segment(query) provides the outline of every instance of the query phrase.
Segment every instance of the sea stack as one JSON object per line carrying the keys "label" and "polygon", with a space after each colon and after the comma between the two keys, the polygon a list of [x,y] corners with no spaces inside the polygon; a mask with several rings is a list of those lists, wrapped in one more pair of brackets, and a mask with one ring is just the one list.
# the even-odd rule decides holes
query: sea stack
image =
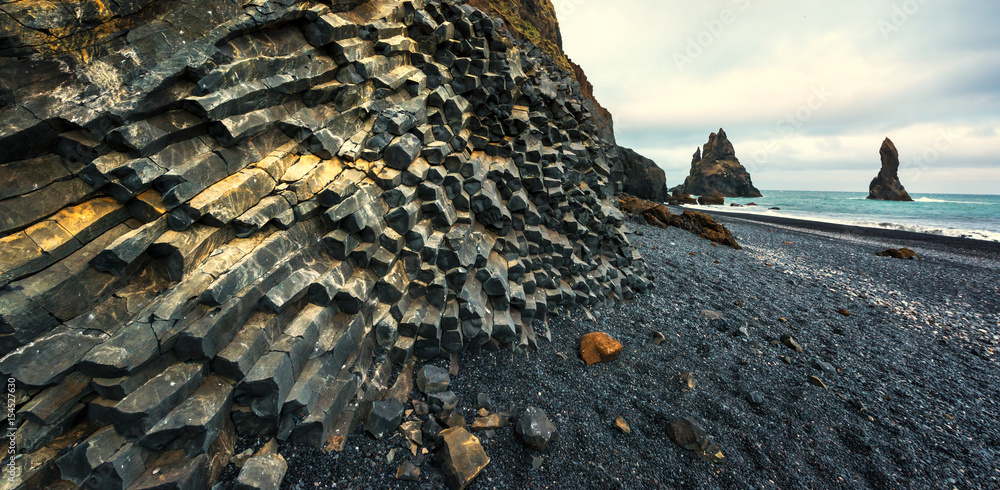
{"label": "sea stack", "polygon": [[899,180],[898,175],[899,161],[897,149],[891,140],[887,137],[884,141],[880,149],[880,153],[882,166],[880,172],[870,183],[868,199],[894,201],[912,201],[912,199],[908,194]]}
{"label": "sea stack", "polygon": [[761,197],[759,190],[753,186],[750,175],[737,159],[733,145],[729,140],[724,130],[720,128],[719,133],[712,133],[701,151],[696,150],[693,156],[690,173],[679,189],[683,193],[698,195],[707,195],[717,193],[727,197]]}

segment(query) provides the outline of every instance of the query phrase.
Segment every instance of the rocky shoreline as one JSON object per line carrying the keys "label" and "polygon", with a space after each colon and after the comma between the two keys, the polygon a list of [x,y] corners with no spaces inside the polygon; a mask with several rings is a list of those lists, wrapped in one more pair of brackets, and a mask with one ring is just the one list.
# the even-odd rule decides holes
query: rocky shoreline
{"label": "rocky shoreline", "polygon": [[[678,228],[660,229],[631,221],[632,243],[644,256],[654,285],[650,292],[622,305],[561,312],[547,322],[552,339],[527,356],[504,351],[462,357],[451,385],[467,420],[472,421],[478,393],[488,393],[496,409],[520,416],[530,405],[546,411],[562,439],[543,452],[525,447],[509,425],[480,440],[491,461],[468,488],[695,488],[994,488],[1000,484],[998,415],[1000,392],[995,383],[1000,326],[1000,292],[995,283],[998,265],[980,250],[949,247],[940,236],[886,238],[881,233],[843,232],[757,222],[716,214],[745,248],[720,247]],[[441,473],[426,461],[417,482],[395,480],[397,466],[413,459],[408,451],[396,450],[393,463],[385,462],[389,451],[401,447],[401,435],[377,441],[357,430],[346,438],[347,451],[327,454],[295,444],[280,447],[290,466],[282,488],[435,488],[444,483]],[[710,463],[677,446],[667,435],[671,420],[688,416],[700,422],[722,450],[724,463]],[[605,331],[625,346],[616,361],[586,366],[576,353],[580,336],[593,331]],[[902,245],[914,248],[924,259],[906,261],[876,256],[875,252]],[[781,341],[790,334],[803,349],[800,354]],[[627,435],[614,424],[619,416],[630,426]],[[665,336],[659,345],[649,339],[657,331]],[[827,388],[809,382],[813,376]]]}

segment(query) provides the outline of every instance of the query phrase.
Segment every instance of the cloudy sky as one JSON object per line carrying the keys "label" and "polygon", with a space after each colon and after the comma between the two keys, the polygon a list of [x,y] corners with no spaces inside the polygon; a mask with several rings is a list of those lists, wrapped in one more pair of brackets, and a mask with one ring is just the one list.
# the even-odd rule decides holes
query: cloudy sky
{"label": "cloudy sky", "polygon": [[566,52],[585,69],[599,99],[614,115],[618,142],[656,161],[667,173],[668,186],[677,185],[686,176],[695,147],[705,144],[709,133],[724,127],[758,189],[865,191],[880,167],[878,151],[884,137],[892,138],[900,152],[902,182],[910,192],[1000,194],[1000,4],[994,0],[722,0],[695,2],[676,0],[619,0],[613,3],[595,0],[555,0]]}

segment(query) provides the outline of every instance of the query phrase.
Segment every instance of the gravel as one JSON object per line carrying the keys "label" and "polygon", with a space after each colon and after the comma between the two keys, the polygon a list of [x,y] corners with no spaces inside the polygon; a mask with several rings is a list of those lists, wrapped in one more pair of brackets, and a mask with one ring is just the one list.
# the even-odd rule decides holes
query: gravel
{"label": "gravel", "polygon": [[[515,437],[512,423],[481,442],[492,461],[469,488],[642,488],[667,487],[756,488],[999,488],[1000,480],[1000,395],[997,384],[1000,337],[1000,264],[991,245],[956,247],[932,237],[874,235],[863,230],[762,223],[734,217],[719,217],[745,248],[738,250],[714,245],[678,228],[663,230],[630,221],[633,243],[644,257],[654,288],[630,302],[596,309],[563,311],[549,319],[552,340],[526,356],[506,351],[463,356],[451,386],[471,424],[478,392],[488,393],[496,409],[510,411],[515,421],[530,405],[543,409],[559,430],[560,440],[542,453],[526,447]],[[280,451],[290,464],[282,488],[440,488],[445,480],[429,461],[422,461],[419,482],[395,481],[396,467],[414,459],[407,450],[397,450],[392,464],[385,461],[391,449],[402,447],[400,435],[378,441],[355,429],[342,453],[329,453],[286,443]],[[671,420],[693,416],[721,446],[726,462],[713,464],[676,445],[665,435]],[[601,330],[625,344],[617,361],[586,367],[576,352],[580,335]],[[924,259],[907,261],[875,256],[875,252],[902,246],[914,249]],[[805,351],[799,354],[779,341],[790,333]],[[632,429],[628,435],[614,427],[619,415]],[[649,340],[657,330],[667,339],[658,345]],[[680,373],[690,371],[695,387],[690,389]],[[811,375],[820,378],[828,389],[809,383]],[[536,456],[544,458],[536,470],[531,461]]]}

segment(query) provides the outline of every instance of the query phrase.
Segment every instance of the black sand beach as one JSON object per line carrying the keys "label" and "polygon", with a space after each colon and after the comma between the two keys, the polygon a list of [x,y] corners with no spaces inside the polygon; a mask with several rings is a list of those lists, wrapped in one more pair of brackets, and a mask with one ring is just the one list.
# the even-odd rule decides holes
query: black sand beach
{"label": "black sand beach", "polygon": [[[473,421],[476,393],[489,393],[497,409],[521,415],[529,405],[543,408],[559,429],[561,440],[543,453],[525,448],[508,425],[482,444],[492,460],[470,488],[1000,488],[1000,364],[1000,245],[969,240],[782,220],[757,221],[715,213],[744,247],[741,251],[722,247],[675,228],[663,230],[630,221],[631,241],[644,256],[653,291],[621,304],[585,312],[580,308],[550,317],[552,343],[539,339],[539,350],[525,357],[507,351],[463,356],[452,385],[468,422]],[[438,488],[444,483],[440,472],[425,460],[418,483],[394,480],[398,464],[412,459],[408,450],[397,450],[392,464],[385,461],[391,449],[406,446],[399,435],[380,441],[355,430],[342,453],[325,454],[303,446],[285,445],[280,450],[290,465],[282,488]],[[677,446],[667,435],[668,422],[679,417],[697,418],[722,449],[726,462],[712,464]],[[579,336],[592,331],[605,331],[625,344],[622,355],[614,362],[586,367],[577,354]],[[875,256],[879,250],[907,246],[924,257],[918,261]],[[778,341],[789,333],[805,348],[799,354]],[[620,415],[631,425],[631,434],[620,433],[611,423]],[[681,382],[682,371],[693,374],[694,389]],[[648,339],[657,330],[667,339],[658,346]],[[811,375],[821,378],[827,389],[806,382]],[[537,469],[531,465],[531,455],[545,458]]]}

